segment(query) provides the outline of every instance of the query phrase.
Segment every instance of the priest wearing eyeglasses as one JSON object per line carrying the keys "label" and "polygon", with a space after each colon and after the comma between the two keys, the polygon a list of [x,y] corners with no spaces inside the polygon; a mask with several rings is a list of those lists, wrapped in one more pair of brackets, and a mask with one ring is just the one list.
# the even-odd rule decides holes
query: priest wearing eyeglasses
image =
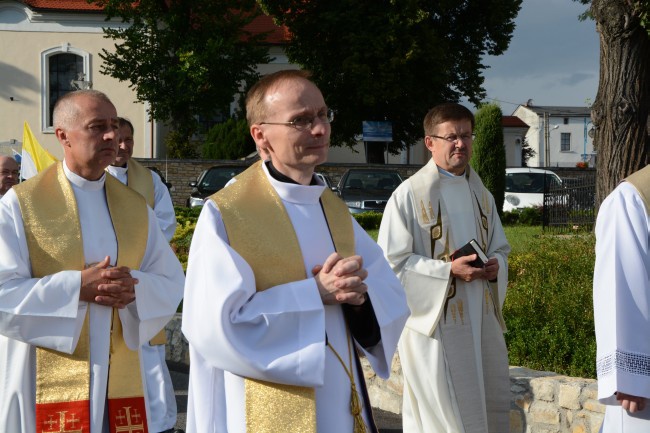
{"label": "priest wearing eyeglasses", "polygon": [[[398,187],[387,204],[377,239],[391,265],[404,285],[411,313],[399,343],[399,351],[404,381],[403,404],[403,427],[405,432],[498,433],[509,431],[509,384],[507,354],[503,333],[505,327],[501,313],[507,287],[507,259],[510,249],[502,228],[493,197],[469,165],[472,151],[474,117],[468,109],[458,104],[450,103],[436,106],[424,118],[425,143],[433,158],[421,169]],[[452,254],[473,239],[488,257],[484,264],[476,263],[477,253],[452,259]]]}
{"label": "priest wearing eyeglasses", "polygon": [[381,249],[351,217],[344,203],[313,175],[316,166],[326,161],[333,114],[316,86],[303,71],[281,71],[262,78],[247,94],[247,118],[251,133],[261,151],[270,159],[256,164],[238,176],[236,182],[207,199],[197,224],[189,255],[182,329],[189,342],[191,358],[187,432],[376,432],[358,355],[362,352],[379,376],[386,378],[390,374],[393,355],[408,312],[402,287],[383,257]]}

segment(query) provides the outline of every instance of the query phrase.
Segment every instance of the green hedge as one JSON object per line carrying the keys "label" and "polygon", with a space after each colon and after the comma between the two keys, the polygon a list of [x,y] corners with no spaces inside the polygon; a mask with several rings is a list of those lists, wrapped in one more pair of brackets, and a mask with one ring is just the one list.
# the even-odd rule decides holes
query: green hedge
{"label": "green hedge", "polygon": [[531,207],[514,209],[511,211],[504,212],[501,218],[502,224],[505,226],[521,225],[530,226],[538,226],[542,225],[543,215],[543,207],[539,206],[535,207]]}
{"label": "green hedge", "polygon": [[525,238],[518,236],[524,244],[513,245],[513,251],[509,258],[509,285],[503,313],[508,329],[506,336],[510,364],[524,366],[538,370],[547,370],[571,376],[595,378],[595,363],[596,349],[593,312],[592,289],[595,238],[591,233],[565,236],[536,235]]}

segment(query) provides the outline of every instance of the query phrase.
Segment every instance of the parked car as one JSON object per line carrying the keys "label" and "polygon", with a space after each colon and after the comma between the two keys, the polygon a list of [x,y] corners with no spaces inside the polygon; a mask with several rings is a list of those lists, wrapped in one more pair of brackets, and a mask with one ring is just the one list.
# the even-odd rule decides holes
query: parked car
{"label": "parked car", "polygon": [[557,174],[549,170],[524,167],[520,168],[506,168],[506,178],[505,197],[503,207],[503,211],[511,211],[518,208],[530,207],[543,205],[544,197],[544,191],[562,186],[562,180]]}
{"label": "parked car", "polygon": [[336,189],[339,196],[345,202],[349,209],[350,213],[354,214],[369,211],[383,212],[387,202],[393,192],[403,180],[397,171],[388,169],[348,169],[343,175]]}
{"label": "parked car", "polygon": [[330,178],[326,175],[322,173],[318,172],[316,172],[315,175],[321,180],[322,180],[325,185],[330,189],[333,187],[332,182]]}
{"label": "parked car", "polygon": [[146,168],[156,173],[161,179],[163,183],[167,188],[170,193],[174,190],[173,185],[169,182],[168,182],[163,174],[158,168],[154,166],[151,166]]}
{"label": "parked car", "polygon": [[246,169],[246,166],[238,165],[222,165],[215,166],[203,171],[198,177],[196,181],[189,182],[189,186],[196,188],[187,200],[187,207],[203,206],[205,198],[215,193],[224,187],[228,181]]}

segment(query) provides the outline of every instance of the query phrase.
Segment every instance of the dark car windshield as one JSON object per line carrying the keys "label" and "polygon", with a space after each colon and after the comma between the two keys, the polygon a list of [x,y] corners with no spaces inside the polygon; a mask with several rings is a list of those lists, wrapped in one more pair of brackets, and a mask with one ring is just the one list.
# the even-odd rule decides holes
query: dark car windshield
{"label": "dark car windshield", "polygon": [[521,172],[517,173],[506,173],[506,186],[505,191],[515,193],[544,193],[545,181],[547,190],[550,188],[554,188],[560,186],[560,182],[554,175],[550,174],[531,172]]}
{"label": "dark car windshield", "polygon": [[222,189],[230,179],[243,171],[246,167],[215,167],[217,168],[212,168],[207,171],[198,184],[197,188],[204,191],[216,191]]}
{"label": "dark car windshield", "polygon": [[381,190],[387,190],[391,191],[397,188],[401,182],[401,179],[398,173],[394,172],[382,171],[372,172],[374,171],[365,171],[361,172],[350,172],[344,183],[343,188],[346,189]]}

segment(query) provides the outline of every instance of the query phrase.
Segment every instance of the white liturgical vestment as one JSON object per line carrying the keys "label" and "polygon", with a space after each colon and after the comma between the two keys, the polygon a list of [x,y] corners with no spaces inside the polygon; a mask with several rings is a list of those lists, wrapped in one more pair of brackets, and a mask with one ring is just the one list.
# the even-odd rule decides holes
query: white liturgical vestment
{"label": "white liturgical vestment", "polygon": [[[315,388],[317,431],[322,432],[352,432],[353,418],[350,412],[350,381],[341,364],[326,346],[325,337],[347,363],[349,356],[344,318],[340,305],[323,305],[315,279],[311,278],[279,285],[257,292],[253,271],[237,252],[230,247],[221,215],[213,200],[207,200],[198,221],[189,256],[183,316],[183,331],[189,342],[191,362],[187,424],[187,433],[220,432],[237,433],[246,431],[244,377],[279,383]],[[381,249],[354,220],[355,253],[361,255],[369,276],[365,281],[381,334],[381,341],[367,350],[357,344],[379,377],[388,378],[395,348],[408,312],[402,287],[383,257]],[[313,266],[323,264],[334,248],[319,200],[325,185],[306,186],[281,182],[271,178],[265,165],[264,173],[278,194],[296,233],[304,262],[305,274],[310,276]],[[353,367],[357,388],[360,392],[363,379]],[[363,418],[368,426],[369,408],[364,405]]]}
{"label": "white liturgical vestment", "polygon": [[[505,298],[507,282],[507,259],[510,249],[504,234],[492,196],[468,165],[465,175],[457,176],[440,170],[431,159],[428,164],[400,185],[387,203],[377,240],[391,265],[404,285],[411,314],[400,340],[398,349],[403,372],[404,383],[402,420],[405,432],[500,433],[508,429],[509,389],[507,353],[502,333],[504,326],[500,311]],[[496,257],[499,263],[498,281],[492,283],[482,279],[466,282],[451,277],[451,253],[474,238],[489,257]]]}
{"label": "white liturgical vestment", "polygon": [[[594,296],[594,313],[597,347],[598,398],[607,407],[602,429],[603,433],[650,433],[650,226],[650,219],[646,206],[636,189],[628,182],[623,182],[601,203],[596,224],[596,259],[593,284]],[[615,392],[646,398],[645,410],[631,414],[624,410],[616,399]]]}
{"label": "white liturgical vestment", "polygon": [[[177,408],[174,390],[171,377],[166,362],[165,344],[153,345],[146,343],[141,350],[141,357],[144,368],[150,420],[149,430],[155,433],[167,430],[175,426],[177,419]],[[174,209],[168,189],[157,174],[147,169],[151,173],[154,190],[154,205],[153,209],[159,226],[168,242],[172,239],[177,225]],[[128,180],[128,161],[126,167],[108,166],[105,170],[126,185]]]}
{"label": "white liturgical vestment", "polygon": [[[0,431],[16,433],[40,433],[43,429],[35,424],[35,346],[72,354],[76,346],[86,312],[89,312],[90,356],[90,399],[91,433],[101,433],[109,431],[106,420],[106,395],[112,308],[80,301],[81,271],[62,271],[39,279],[31,278],[30,259],[24,231],[21,210],[15,194],[11,189],[0,203]],[[149,210],[148,239],[145,253],[140,269],[131,271],[131,275],[140,281],[135,287],[136,300],[119,312],[126,344],[134,350],[153,337],[174,314],[182,296],[184,278],[182,268],[157,225],[153,211]],[[104,186],[105,175],[99,181],[88,181],[69,171],[64,163],[65,175],[71,183],[78,206],[85,261],[89,264],[99,262],[108,256],[114,266],[117,252],[117,243],[105,197]]]}

